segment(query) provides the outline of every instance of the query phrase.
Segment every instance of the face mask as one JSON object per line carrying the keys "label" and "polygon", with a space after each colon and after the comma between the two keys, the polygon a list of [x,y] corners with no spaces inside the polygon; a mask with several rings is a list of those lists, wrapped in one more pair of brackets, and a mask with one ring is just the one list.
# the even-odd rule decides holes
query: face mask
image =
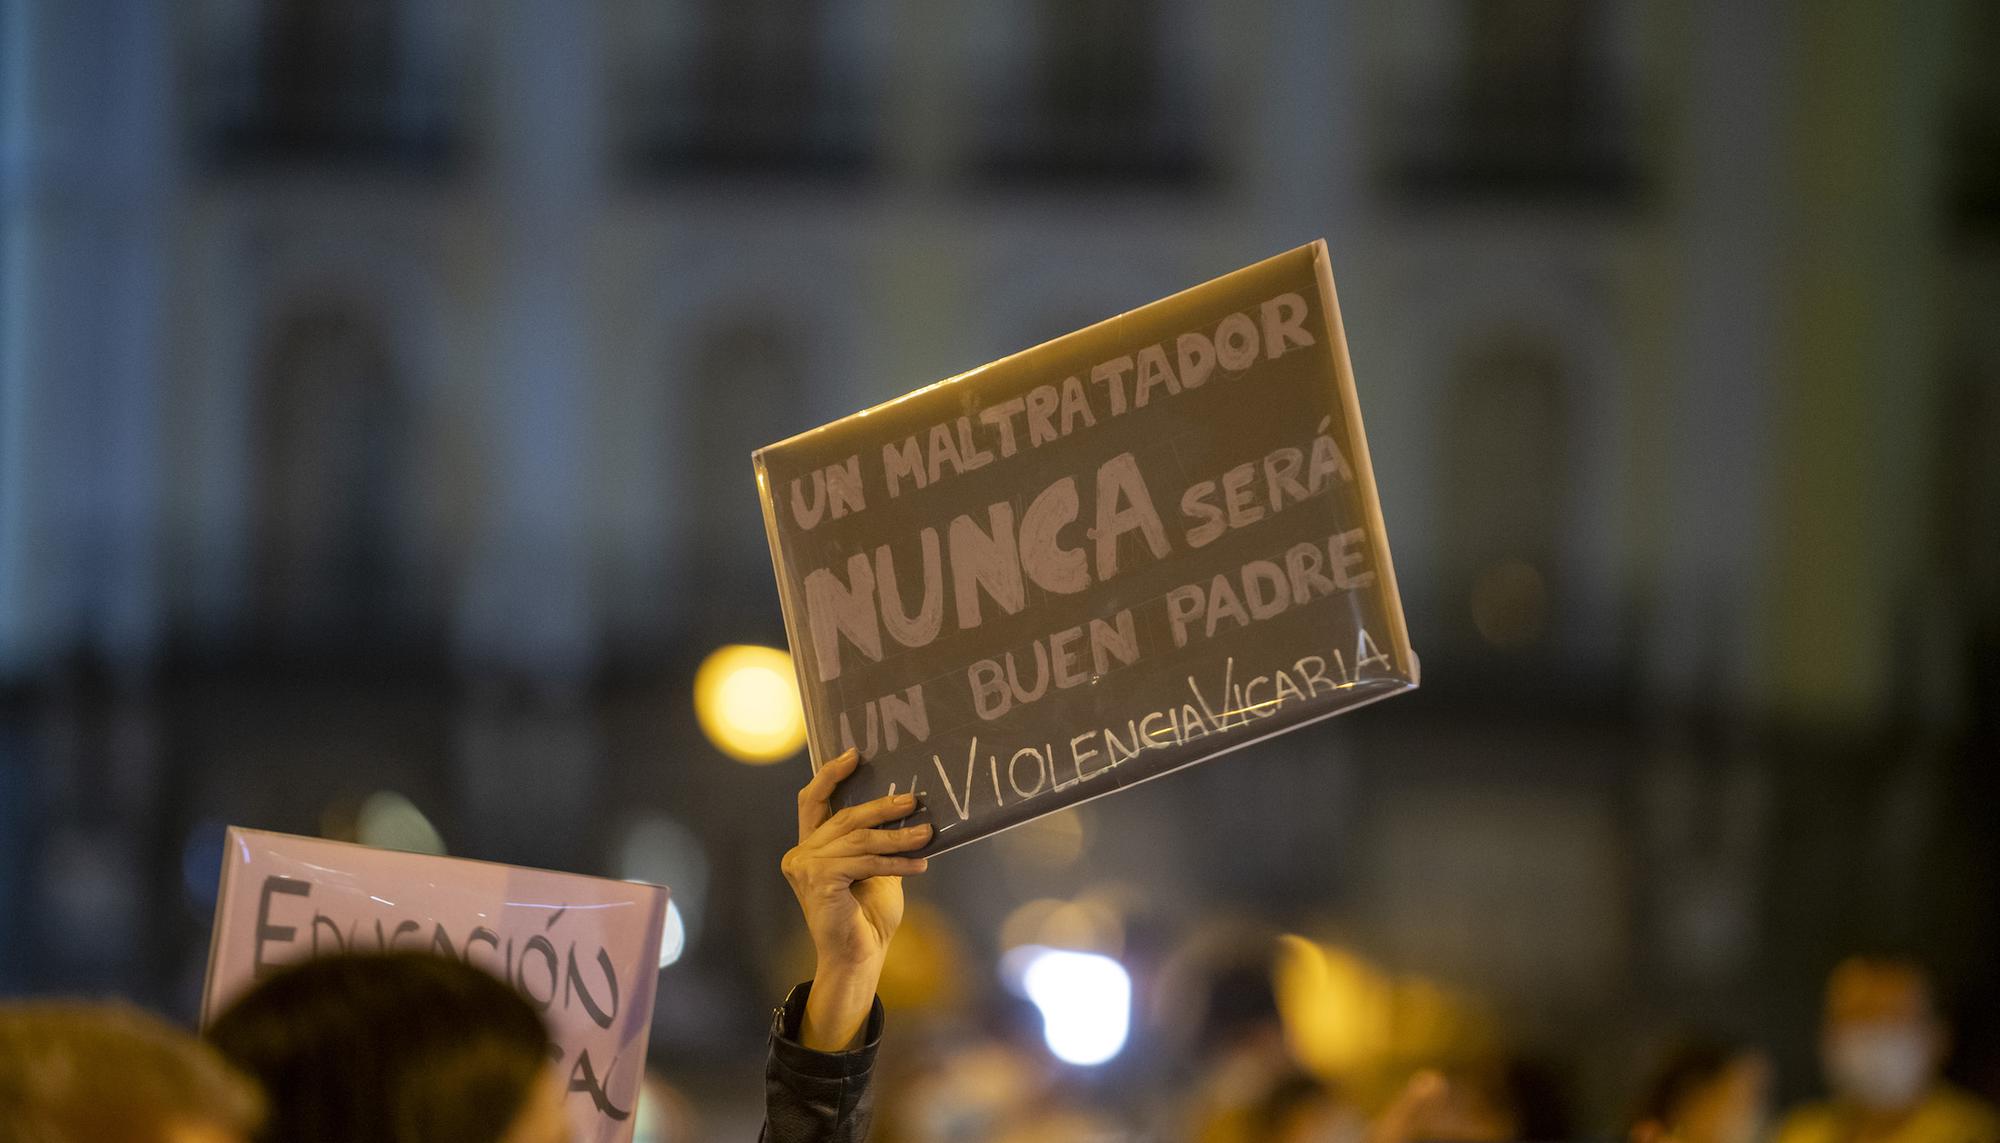
{"label": "face mask", "polygon": [[1898,1024],[1872,1024],[1853,1027],[1837,1032],[1828,1046],[1826,1063],[1831,1083],[1838,1092],[1871,1109],[1894,1111],[1913,1105],[1924,1091],[1930,1066],[1929,1039],[1918,1030]]}

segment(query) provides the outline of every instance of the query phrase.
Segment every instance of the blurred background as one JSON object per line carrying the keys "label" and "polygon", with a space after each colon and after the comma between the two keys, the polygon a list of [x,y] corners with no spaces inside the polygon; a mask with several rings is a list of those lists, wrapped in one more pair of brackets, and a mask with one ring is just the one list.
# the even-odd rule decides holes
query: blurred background
{"label": "blurred background", "polygon": [[1957,1033],[1952,1075],[2000,1095],[2000,16],[1983,0],[1786,4],[1771,0],[491,0],[0,0],[0,992],[119,992],[186,1019],[198,1000],[225,823],[669,883],[677,908],[652,1045],[678,1115],[716,1139],[753,1131],[768,1010],[810,962],[778,862],[807,760],[745,765],[696,717],[696,669],[718,647],[785,644],[749,462],[750,449],[1323,235],[1328,238],[1424,690],[947,856],[919,883],[884,993],[893,1008],[887,1136],[995,1139],[1008,1101],[1061,1107],[1075,1130],[1147,1130],[1270,1035],[1293,1065],[1362,1097],[1421,1062],[1489,1076],[1520,1137],[1613,1135],[1661,1044],[1699,1028],[1768,1050],[1782,1102],[1822,1090],[1814,1044],[1827,968],[1855,949],[1895,949],[1929,964]]}

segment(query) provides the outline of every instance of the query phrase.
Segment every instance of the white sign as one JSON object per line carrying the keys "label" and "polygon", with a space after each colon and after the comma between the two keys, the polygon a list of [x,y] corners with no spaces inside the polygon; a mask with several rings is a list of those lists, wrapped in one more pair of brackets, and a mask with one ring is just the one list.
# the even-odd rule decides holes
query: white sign
{"label": "white sign", "polygon": [[668,891],[663,887],[468,860],[388,851],[325,840],[230,827],[227,839],[202,1010],[204,1026],[262,975],[321,953],[426,950],[483,968],[519,990],[547,1021],[568,1082],[570,1116],[578,1143],[630,1143],[645,1064]]}

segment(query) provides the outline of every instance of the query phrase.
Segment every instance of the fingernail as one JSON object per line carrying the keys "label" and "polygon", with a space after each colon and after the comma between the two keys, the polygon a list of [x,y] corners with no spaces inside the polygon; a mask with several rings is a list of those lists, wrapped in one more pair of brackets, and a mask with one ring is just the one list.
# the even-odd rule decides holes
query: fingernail
{"label": "fingernail", "polygon": [[933,828],[929,823],[923,823],[913,827],[913,831],[921,835],[928,835],[932,832]]}
{"label": "fingernail", "polygon": [[915,794],[907,793],[895,795],[894,804],[901,806],[906,806],[913,805],[915,801]]}
{"label": "fingernail", "polygon": [[917,859],[918,871],[923,872],[927,870],[928,866],[928,859],[924,858]]}

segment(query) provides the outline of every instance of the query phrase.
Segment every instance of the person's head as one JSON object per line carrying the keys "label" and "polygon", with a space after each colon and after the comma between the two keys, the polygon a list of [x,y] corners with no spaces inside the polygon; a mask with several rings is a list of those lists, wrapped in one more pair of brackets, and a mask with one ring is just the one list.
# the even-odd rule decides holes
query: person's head
{"label": "person's head", "polygon": [[1762,1135],[1768,1110],[1770,1067],[1762,1054],[1743,1045],[1705,1040],[1685,1042],[1669,1052],[1647,1085],[1632,1128],[1633,1139],[1669,1139],[1681,1143],[1751,1143]]}
{"label": "person's head", "polygon": [[261,981],[217,1017],[207,1030],[208,1038],[228,1059],[260,1080],[269,1096],[271,1113],[262,1139],[295,1143],[554,1143],[567,1140],[561,1079],[550,1064],[550,1036],[533,1008],[516,991],[479,969],[448,958],[419,953],[331,955],[286,968]]}
{"label": "person's head", "polygon": [[1281,1023],[1268,955],[1252,960],[1247,958],[1221,966],[1210,978],[1196,1040],[1197,1050],[1210,1055],[1226,1052],[1260,1040],[1276,1042]]}
{"label": "person's head", "polygon": [[1305,1073],[1294,1073],[1275,1082],[1253,1111],[1250,1124],[1254,1138],[1272,1143],[1321,1143],[1354,1135],[1357,1124],[1331,1085]]}
{"label": "person's head", "polygon": [[1936,1009],[1932,981],[1923,966],[1901,957],[1857,956],[1840,962],[1828,977],[1820,1047],[1826,1078],[1836,1094],[1875,1112],[1900,1112],[1916,1105],[1934,1083],[1946,1055],[1948,1039]]}
{"label": "person's head", "polygon": [[112,1139],[143,1143],[242,1143],[256,1130],[263,1114],[263,1099],[255,1084],[195,1038],[128,1006],[102,1003],[34,1002],[0,1006],[0,1137],[25,1143],[90,1143]]}

